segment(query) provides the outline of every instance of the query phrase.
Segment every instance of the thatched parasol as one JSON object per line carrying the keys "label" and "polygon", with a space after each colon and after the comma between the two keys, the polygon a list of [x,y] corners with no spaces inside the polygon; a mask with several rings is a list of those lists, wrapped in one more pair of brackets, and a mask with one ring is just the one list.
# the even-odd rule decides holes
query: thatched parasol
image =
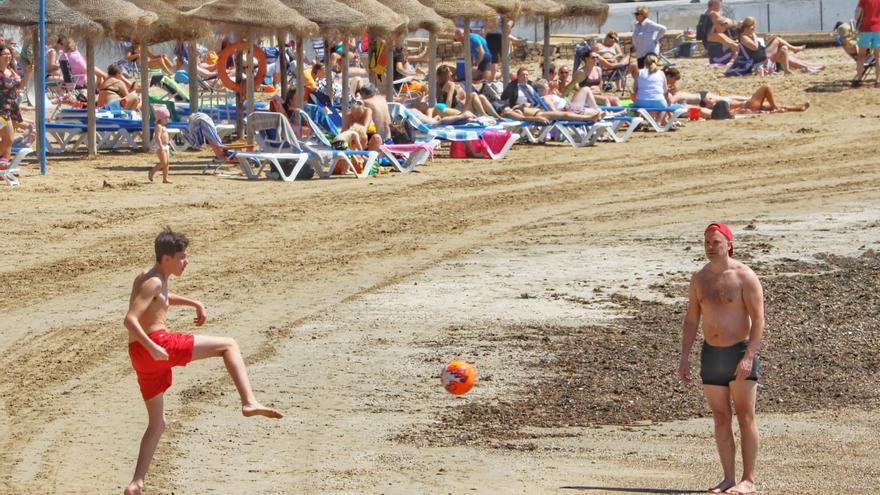
{"label": "thatched parasol", "polygon": [[496,11],[485,4],[476,0],[418,0],[423,4],[431,8],[442,16],[451,19],[466,17],[476,19],[494,19],[497,15]]}
{"label": "thatched parasol", "polygon": [[130,37],[132,33],[136,33],[157,20],[158,16],[154,13],[144,10],[125,0],[65,0],[66,5],[101,25],[108,36],[116,38],[125,38]]}
{"label": "thatched parasol", "polygon": [[521,13],[525,15],[542,16],[546,16],[555,17],[559,15],[563,12],[563,6],[552,0],[531,0],[522,3],[522,9]]}
{"label": "thatched parasol", "polygon": [[[198,19],[212,23],[223,24],[255,33],[263,33],[274,34],[279,30],[285,30],[298,33],[313,33],[318,31],[318,26],[279,0],[213,0],[205,3],[191,10],[184,12],[184,16],[193,19]],[[200,2],[185,0],[171,3],[179,8],[191,6]]]}
{"label": "thatched parasol", "polygon": [[405,16],[395,11],[376,0],[336,0],[359,12],[367,17],[367,29],[370,33],[377,34],[388,33],[398,31],[406,27],[408,20]]}
{"label": "thatched parasol", "polygon": [[[62,31],[68,34],[80,37],[92,37],[100,35],[103,31],[100,25],[90,20],[64,4],[59,0],[46,0],[45,4],[47,29],[54,31]],[[3,24],[25,27],[35,27],[38,23],[38,0],[6,0],[0,7],[0,18]]]}
{"label": "thatched parasol", "polygon": [[586,18],[591,21],[594,25],[599,26],[605,23],[608,16],[609,8],[607,4],[596,0],[552,0],[563,7],[562,11],[554,17],[560,18],[575,17]]}
{"label": "thatched parasol", "polygon": [[454,24],[448,19],[443,17],[429,7],[421,3],[417,0],[380,0],[381,3],[394,11],[408,18],[408,29],[412,31],[418,29],[424,29],[433,33],[452,32],[454,29]]}
{"label": "thatched parasol", "polygon": [[143,43],[152,44],[170,41],[180,41],[200,38],[210,33],[210,26],[204,21],[188,19],[181,16],[181,12],[174,5],[162,0],[128,0],[141,9],[153,12],[158,15],[158,20],[150,25],[147,29],[133,35]]}
{"label": "thatched parasol", "polygon": [[318,25],[322,32],[339,32],[347,34],[356,34],[366,31],[369,17],[335,0],[282,0],[283,3],[296,10],[304,17]]}
{"label": "thatched parasol", "polygon": [[522,3],[515,0],[479,0],[484,4],[496,11],[499,15],[511,18],[517,17],[523,6]]}

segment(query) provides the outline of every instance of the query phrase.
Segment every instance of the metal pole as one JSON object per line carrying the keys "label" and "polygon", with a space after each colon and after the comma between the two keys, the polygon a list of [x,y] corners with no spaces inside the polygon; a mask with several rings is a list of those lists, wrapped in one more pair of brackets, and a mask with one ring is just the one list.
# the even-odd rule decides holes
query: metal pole
{"label": "metal pole", "polygon": [[34,53],[39,55],[38,73],[37,77],[38,81],[36,85],[37,91],[38,130],[39,148],[40,170],[42,175],[46,175],[47,171],[45,138],[46,129],[45,125],[46,121],[45,97],[46,91],[45,83],[46,79],[45,57],[46,33],[45,27],[46,15],[45,0],[39,0],[38,5],[38,42],[34,49]]}
{"label": "metal pole", "polygon": [[279,59],[277,67],[280,72],[280,80],[282,100],[286,100],[288,89],[288,66],[286,52],[287,37],[285,33],[279,32],[277,35],[278,39]]}
{"label": "metal pole", "polygon": [[324,49],[325,81],[325,94],[330,103],[331,107],[333,104],[333,80],[332,63],[330,41],[329,37],[323,37]]}
{"label": "metal pole", "polygon": [[[253,66],[253,58],[254,41],[251,33],[249,31],[247,38],[247,65],[248,69],[247,80],[247,113],[249,117],[254,111],[254,95],[256,70]],[[248,126],[247,131],[247,144],[252,145],[254,142],[253,126]]]}
{"label": "metal pole", "polygon": [[150,113],[149,90],[149,62],[148,47],[145,40],[141,40],[139,61],[141,77],[141,96],[142,100],[141,104],[142,120],[142,150],[149,153],[151,147],[150,138]]}
{"label": "metal pole", "polygon": [[195,40],[188,40],[188,51],[189,103],[190,114],[197,112],[199,108],[199,88],[198,59],[199,57],[197,44]]}
{"label": "metal pole", "polygon": [[[235,51],[235,78],[236,84],[239,90],[235,91],[235,129],[237,139],[243,139],[244,126],[243,122],[244,106],[243,94],[240,90],[243,82],[243,67],[244,57],[240,51]],[[227,117],[229,109],[227,107],[225,110]]]}
{"label": "metal pole", "polygon": [[436,72],[437,66],[436,33],[432,30],[429,34],[428,54],[429,60],[429,72],[428,76],[429,92],[429,105],[433,107],[437,101],[437,87]]}
{"label": "metal pole", "polygon": [[88,158],[97,158],[96,130],[96,82],[95,65],[94,61],[95,57],[94,42],[92,38],[86,39],[87,79],[87,144]]}
{"label": "metal pole", "polygon": [[386,44],[386,50],[385,86],[386,101],[391,102],[394,100],[394,86],[393,82],[394,72],[394,63],[393,58],[395,46],[394,38],[392,33],[389,34]]}
{"label": "metal pole", "polygon": [[470,18],[466,17],[464,20],[464,37],[465,79],[466,85],[465,89],[466,93],[466,102],[469,102],[472,92],[473,81],[472,72],[472,61],[470,35]]}
{"label": "metal pole", "polygon": [[296,40],[296,65],[297,87],[295,100],[297,108],[303,109],[304,99],[304,57],[303,38],[300,34]]}
{"label": "metal pole", "polygon": [[501,29],[501,34],[502,38],[501,43],[502,69],[501,73],[502,77],[502,83],[506,86],[510,79],[510,47],[509,43],[510,29],[509,21],[507,17],[502,17],[501,20],[502,24]]}
{"label": "metal pole", "polygon": [[549,80],[550,63],[551,56],[550,35],[550,20],[549,16],[544,16],[544,34],[543,59],[544,63],[543,72],[543,77],[545,80]]}
{"label": "metal pole", "polygon": [[768,2],[766,6],[767,14],[767,33],[771,32],[771,28],[770,9],[770,3]]}
{"label": "metal pole", "polygon": [[350,88],[349,85],[349,55],[350,49],[349,40],[349,36],[343,33],[343,51],[341,63],[342,90],[341,107],[343,112],[347,111],[349,107]]}

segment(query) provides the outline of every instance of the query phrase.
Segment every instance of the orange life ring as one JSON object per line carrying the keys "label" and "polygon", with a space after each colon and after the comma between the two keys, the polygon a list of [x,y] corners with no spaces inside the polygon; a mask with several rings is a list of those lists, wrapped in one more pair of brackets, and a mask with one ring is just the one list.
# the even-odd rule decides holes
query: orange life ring
{"label": "orange life ring", "polygon": [[[236,43],[227,45],[220,53],[216,64],[218,77],[226,88],[230,90],[246,96],[246,87],[237,83],[231,79],[226,69],[230,57],[236,52],[242,52],[246,57],[246,47],[242,41]],[[263,50],[254,44],[253,55],[258,59],[258,67],[254,85],[255,89],[260,86],[267,72],[267,60]]]}

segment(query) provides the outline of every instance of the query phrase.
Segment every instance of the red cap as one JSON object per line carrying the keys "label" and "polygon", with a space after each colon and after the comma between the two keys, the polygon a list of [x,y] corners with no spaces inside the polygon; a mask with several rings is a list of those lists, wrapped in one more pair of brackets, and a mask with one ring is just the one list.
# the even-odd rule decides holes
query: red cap
{"label": "red cap", "polygon": [[719,222],[714,222],[709,224],[706,228],[704,232],[705,233],[712,231],[717,231],[721,233],[731,244],[728,253],[729,256],[733,256],[733,248],[732,244],[734,236],[730,228],[724,224]]}

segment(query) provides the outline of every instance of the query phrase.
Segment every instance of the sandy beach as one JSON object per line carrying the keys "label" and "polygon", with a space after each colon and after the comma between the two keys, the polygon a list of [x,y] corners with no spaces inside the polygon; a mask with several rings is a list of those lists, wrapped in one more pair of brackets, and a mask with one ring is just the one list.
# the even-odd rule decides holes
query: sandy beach
{"label": "sandy beach", "polygon": [[[848,89],[853,67],[840,49],[807,49],[804,57],[829,65],[819,74],[728,79],[699,60],[683,59],[681,88],[748,95],[765,80],[785,103],[811,102],[808,112],[763,115],[729,121],[690,122],[673,133],[637,132],[631,141],[575,150],[566,144],[517,145],[504,160],[451,160],[441,155],[414,173],[287,182],[201,175],[208,152],[181,152],[171,159],[171,186],[146,181],[154,155],[119,153],[88,159],[50,156],[49,175],[41,176],[32,160],[22,168],[22,188],[0,191],[0,207],[6,212],[0,286],[0,494],[120,494],[133,470],[146,415],[126,350],[127,335],[122,325],[134,276],[153,261],[153,238],[166,224],[190,236],[190,267],[170,288],[206,304],[209,322],[196,330],[191,309],[171,309],[172,330],[234,337],[242,348],[258,398],[288,414],[281,422],[241,418],[236,392],[219,359],[178,367],[165,400],[168,425],[147,480],[148,494],[539,494],[700,493],[720,480],[711,422],[699,385],[683,386],[675,376],[688,279],[703,264],[702,229],[713,219],[728,222],[735,232],[737,257],[751,265],[764,283],[768,316],[757,411],[762,440],[757,482],[761,494],[880,494],[877,432],[880,427],[880,277],[880,88]],[[474,363],[480,376],[474,389],[462,398],[445,393],[437,376],[443,364],[456,357]]]}

